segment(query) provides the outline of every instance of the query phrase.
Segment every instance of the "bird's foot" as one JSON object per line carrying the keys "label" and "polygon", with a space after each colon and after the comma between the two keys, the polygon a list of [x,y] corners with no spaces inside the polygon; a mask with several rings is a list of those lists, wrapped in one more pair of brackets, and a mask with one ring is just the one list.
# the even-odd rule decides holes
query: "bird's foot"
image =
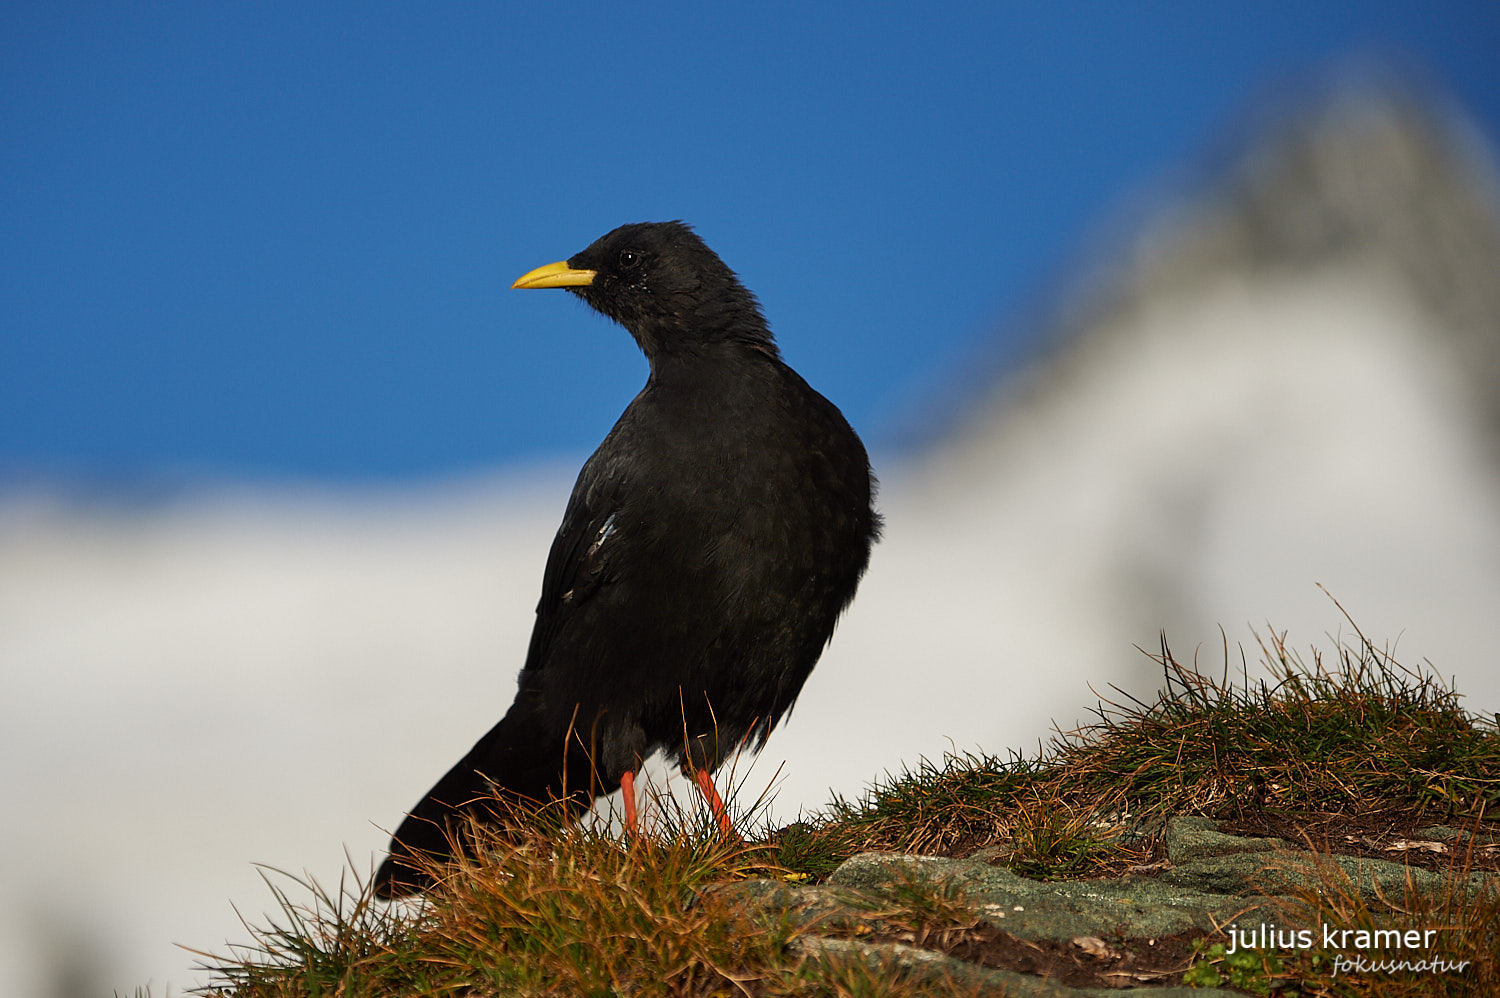
{"label": "bird's foot", "polygon": [[702,769],[693,771],[694,781],[709,807],[720,830],[726,839],[735,839],[739,837],[725,805],[717,790],[710,773]]}
{"label": "bird's foot", "polygon": [[629,837],[633,840],[639,837],[640,832],[638,823],[637,808],[634,786],[634,772],[627,769],[621,777],[621,786],[625,828]]}

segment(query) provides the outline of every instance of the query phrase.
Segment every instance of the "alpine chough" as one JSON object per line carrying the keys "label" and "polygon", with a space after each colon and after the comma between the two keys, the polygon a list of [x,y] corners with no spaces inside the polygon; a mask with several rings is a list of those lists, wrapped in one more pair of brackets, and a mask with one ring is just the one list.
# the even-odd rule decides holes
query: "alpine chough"
{"label": "alpine chough", "polygon": [[497,824],[496,800],[560,801],[574,814],[623,785],[628,825],[634,826],[633,777],[643,760],[659,749],[692,777],[726,830],[730,827],[710,775],[742,743],[757,749],[793,704],[857,588],[881,524],[872,504],[875,483],[865,449],[838,409],[784,363],[755,297],[688,225],[671,222],[630,224],[613,230],[570,259],[529,271],[514,288],[565,288],[631,333],[650,364],[647,383],[581,470],[547,559],[533,632],[514,703],[502,719],[422,799],[398,828],[376,880],[379,896],[394,897],[426,889],[431,881],[412,863],[414,853],[441,858],[472,847],[463,836],[464,814]]}

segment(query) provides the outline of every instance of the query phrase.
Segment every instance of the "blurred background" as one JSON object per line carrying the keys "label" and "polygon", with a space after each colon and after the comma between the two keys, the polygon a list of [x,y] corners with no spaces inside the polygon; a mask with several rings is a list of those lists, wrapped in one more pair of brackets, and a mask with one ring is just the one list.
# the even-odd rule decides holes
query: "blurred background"
{"label": "blurred background", "polygon": [[687,219],[758,294],[791,364],[845,412],[873,450],[888,526],[859,597],[789,720],[740,778],[749,797],[772,786],[775,820],[952,749],[1035,752],[1054,724],[1072,728],[1114,687],[1147,697],[1161,677],[1146,655],[1164,630],[1178,656],[1215,671],[1258,658],[1257,633],[1328,654],[1355,634],[1454,681],[1471,711],[1500,710],[1493,646],[1500,599],[1500,8],[1492,3],[997,4],[921,16],[893,6],[760,4],[741,12],[685,5],[628,13],[607,6],[11,4],[0,16],[0,674],[0,977],[16,995],[178,994],[203,980],[185,946],[222,952],[273,904],[254,863],[336,882],[345,863],[367,873],[389,827],[510,703],[549,543],[578,467],[642,384],[647,369],[628,336],[564,294],[509,293],[509,281],[629,220]]}

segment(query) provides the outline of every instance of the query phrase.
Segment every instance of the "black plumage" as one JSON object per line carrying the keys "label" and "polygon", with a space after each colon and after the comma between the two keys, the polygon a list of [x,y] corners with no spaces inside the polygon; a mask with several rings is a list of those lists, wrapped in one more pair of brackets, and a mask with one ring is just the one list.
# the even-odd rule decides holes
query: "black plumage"
{"label": "black plumage", "polygon": [[872,506],[874,481],[864,447],[839,411],[784,363],[755,298],[688,226],[673,222],[622,225],[568,260],[529,272],[514,287],[564,287],[630,331],[650,363],[649,380],[581,471],[547,560],[537,616],[517,695],[507,714],[446,774],[401,824],[377,877],[378,892],[389,898],[428,886],[408,860],[413,853],[446,855],[465,811],[498,822],[484,802],[494,795],[543,801],[560,797],[578,811],[630,779],[642,760],[660,748],[713,795],[708,776],[742,741],[757,749],[797,698],[865,570],[880,521]]}

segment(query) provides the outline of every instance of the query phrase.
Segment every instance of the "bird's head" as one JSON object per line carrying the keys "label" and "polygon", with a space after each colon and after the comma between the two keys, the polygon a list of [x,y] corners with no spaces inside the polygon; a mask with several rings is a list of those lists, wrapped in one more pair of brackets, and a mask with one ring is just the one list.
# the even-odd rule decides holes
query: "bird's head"
{"label": "bird's head", "polygon": [[776,355],[776,348],[754,296],[741,283],[737,277],[687,224],[676,222],[626,224],[612,231],[569,259],[532,270],[514,282],[513,288],[564,288],[578,295],[597,311],[626,327],[651,361],[676,353],[693,351],[709,344],[740,341]]}

